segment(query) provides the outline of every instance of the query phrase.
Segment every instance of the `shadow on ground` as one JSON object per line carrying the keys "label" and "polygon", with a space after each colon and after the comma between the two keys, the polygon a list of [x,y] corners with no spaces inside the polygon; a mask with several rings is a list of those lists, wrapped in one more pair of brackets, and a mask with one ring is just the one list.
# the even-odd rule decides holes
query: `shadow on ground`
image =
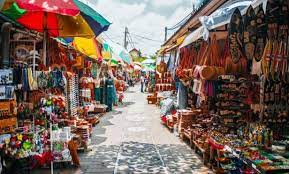
{"label": "shadow on ground", "polygon": [[130,94],[138,92],[136,91],[126,91],[126,93],[130,93]]}
{"label": "shadow on ground", "polygon": [[137,102],[123,102],[123,104],[121,104],[116,108],[123,108],[127,107],[136,103]]}
{"label": "shadow on ground", "polygon": [[[195,157],[191,154],[192,152],[188,150],[186,145],[179,145],[159,144],[157,145],[145,143],[131,142],[123,142],[120,146],[114,145],[104,146],[106,145],[94,147],[92,152],[84,153],[80,154],[81,162],[81,169],[72,169],[68,168],[64,169],[55,169],[55,173],[68,174],[111,174],[115,172],[120,174],[125,173],[127,174],[132,173],[156,173],[160,174],[168,172],[171,173],[188,173],[209,174],[208,169],[201,164],[199,159]],[[49,170],[39,170],[37,171],[33,171],[32,174],[37,174],[41,172],[41,174],[48,174]],[[182,153],[184,152],[189,152],[186,154]]]}

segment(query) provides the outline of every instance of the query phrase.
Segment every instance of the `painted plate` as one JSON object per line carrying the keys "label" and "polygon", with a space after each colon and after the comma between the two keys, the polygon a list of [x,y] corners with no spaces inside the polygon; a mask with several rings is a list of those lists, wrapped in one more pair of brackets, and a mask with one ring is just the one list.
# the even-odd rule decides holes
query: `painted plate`
{"label": "painted plate", "polygon": [[246,56],[247,59],[251,60],[254,58],[255,44],[256,46],[257,36],[256,19],[256,15],[254,9],[250,6],[247,11],[245,16],[244,17],[244,52]]}
{"label": "painted plate", "polygon": [[264,50],[266,44],[267,30],[267,26],[266,17],[262,8],[262,6],[259,6],[259,10],[257,12],[256,17],[257,37],[257,41],[255,49],[255,53],[254,56],[256,61],[259,62],[262,58]]}
{"label": "painted plate", "polygon": [[233,63],[237,64],[242,56],[243,42],[243,21],[242,16],[238,8],[236,8],[236,9],[232,15],[229,28],[229,44],[232,61]]}

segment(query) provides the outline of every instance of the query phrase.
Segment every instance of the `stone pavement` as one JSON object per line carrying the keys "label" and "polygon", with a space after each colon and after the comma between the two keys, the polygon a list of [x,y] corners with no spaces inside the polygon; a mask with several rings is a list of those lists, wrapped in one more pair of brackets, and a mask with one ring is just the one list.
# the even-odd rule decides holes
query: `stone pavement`
{"label": "stone pavement", "polygon": [[[98,125],[94,128],[92,138],[91,145],[92,151],[80,154],[81,162],[81,169],[55,169],[54,173],[67,174],[108,174],[117,173],[121,174],[140,173],[156,173],[160,174],[175,173],[182,173],[205,174],[212,173],[202,163],[198,156],[186,144],[182,142],[160,123],[160,118],[159,109],[154,105],[147,105],[146,98],[147,95],[139,92],[140,87],[137,86],[128,90],[125,95],[124,104],[114,109],[114,111],[103,117]],[[36,173],[44,174],[49,172],[44,170]]]}

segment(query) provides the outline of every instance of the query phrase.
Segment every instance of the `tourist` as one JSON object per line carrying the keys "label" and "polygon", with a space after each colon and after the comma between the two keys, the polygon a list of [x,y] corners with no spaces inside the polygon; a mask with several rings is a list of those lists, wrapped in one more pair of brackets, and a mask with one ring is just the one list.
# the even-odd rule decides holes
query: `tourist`
{"label": "tourist", "polygon": [[141,92],[143,93],[144,92],[143,88],[144,88],[145,79],[143,75],[141,75],[141,80],[140,78],[141,82]]}

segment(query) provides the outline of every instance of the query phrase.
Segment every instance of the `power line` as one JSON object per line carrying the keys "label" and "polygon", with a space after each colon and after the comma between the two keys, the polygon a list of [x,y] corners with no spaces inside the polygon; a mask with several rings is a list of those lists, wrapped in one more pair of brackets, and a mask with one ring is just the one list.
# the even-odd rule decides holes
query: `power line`
{"label": "power line", "polygon": [[168,30],[174,30],[183,25],[189,18],[189,16],[190,18],[192,13],[189,13],[188,15],[183,18],[183,19],[173,26],[169,28],[166,29]]}
{"label": "power line", "polygon": [[111,41],[114,43],[117,43],[115,42],[104,32],[103,32],[106,37]]}
{"label": "power line", "polygon": [[140,38],[152,41],[162,43],[162,41],[156,40],[143,36],[132,33],[131,34],[133,35]]}
{"label": "power line", "polygon": [[132,48],[136,48],[131,36],[130,32],[128,32],[128,38],[132,47]]}

